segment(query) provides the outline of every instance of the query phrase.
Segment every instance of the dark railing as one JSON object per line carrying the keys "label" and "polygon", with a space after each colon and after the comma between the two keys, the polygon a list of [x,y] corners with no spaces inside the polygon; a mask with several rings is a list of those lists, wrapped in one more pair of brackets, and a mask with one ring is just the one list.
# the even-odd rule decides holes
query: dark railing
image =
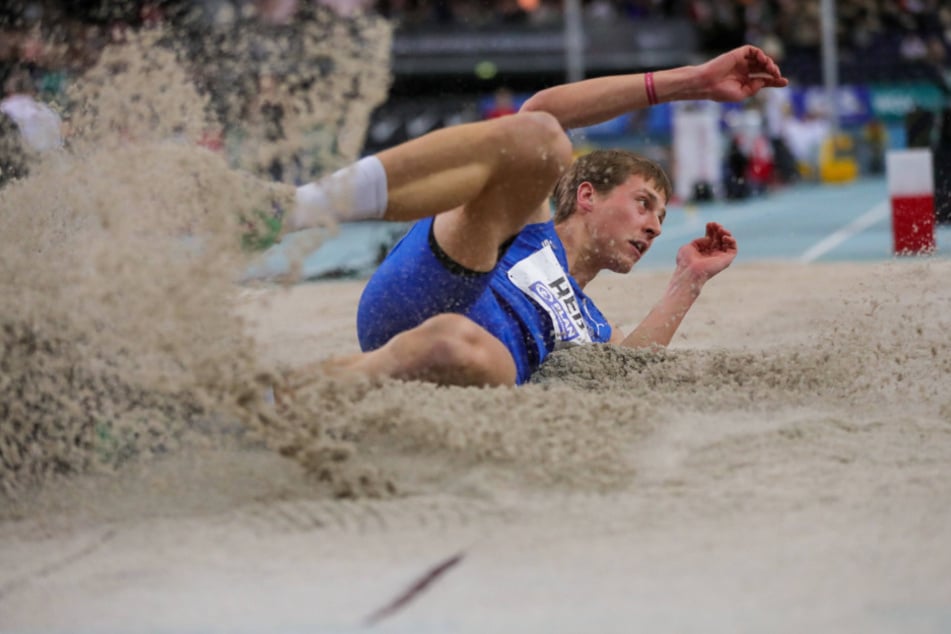
{"label": "dark railing", "polygon": [[[457,74],[471,74],[476,65],[489,63],[498,73],[554,73],[564,71],[566,63],[564,25],[560,19],[542,26],[522,25],[496,25],[489,29],[468,28],[456,25],[396,30],[393,46],[393,70],[396,75]],[[651,68],[681,65],[696,61],[697,45],[695,30],[688,20],[676,19],[654,19],[614,21],[587,19],[584,23],[584,39],[583,54],[585,68],[592,73],[620,72]]]}

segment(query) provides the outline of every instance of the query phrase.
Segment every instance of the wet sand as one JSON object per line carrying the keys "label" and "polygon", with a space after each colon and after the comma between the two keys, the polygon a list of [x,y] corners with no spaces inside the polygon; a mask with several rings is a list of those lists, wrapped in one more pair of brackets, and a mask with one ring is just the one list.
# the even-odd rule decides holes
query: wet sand
{"label": "wet sand", "polygon": [[[935,632],[951,628],[951,477],[951,261],[906,259],[887,263],[822,265],[752,264],[732,268],[709,284],[669,350],[644,354],[598,346],[558,354],[533,384],[517,389],[450,389],[410,383],[352,387],[324,381],[311,390],[322,434],[347,450],[333,476],[278,454],[234,422],[219,422],[182,448],[126,462],[117,472],[76,476],[42,488],[9,508],[0,527],[0,629],[7,631],[352,631],[449,556],[463,557],[374,629],[396,632],[760,631]],[[293,365],[357,349],[353,323],[361,282],[334,282],[242,290],[238,307],[267,362]],[[605,313],[628,330],[661,294],[668,274],[656,271],[600,278],[588,289]]]}

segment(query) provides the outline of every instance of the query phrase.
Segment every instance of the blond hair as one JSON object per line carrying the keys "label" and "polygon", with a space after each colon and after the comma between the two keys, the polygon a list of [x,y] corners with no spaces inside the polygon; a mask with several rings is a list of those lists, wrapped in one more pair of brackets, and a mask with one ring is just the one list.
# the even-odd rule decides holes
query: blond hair
{"label": "blond hair", "polygon": [[575,212],[576,193],[582,182],[589,182],[599,194],[605,195],[634,175],[639,175],[662,191],[666,202],[670,199],[672,192],[671,182],[661,166],[654,161],[625,150],[596,150],[577,158],[561,177],[555,187],[553,196],[555,206],[554,219],[556,223],[563,221]]}

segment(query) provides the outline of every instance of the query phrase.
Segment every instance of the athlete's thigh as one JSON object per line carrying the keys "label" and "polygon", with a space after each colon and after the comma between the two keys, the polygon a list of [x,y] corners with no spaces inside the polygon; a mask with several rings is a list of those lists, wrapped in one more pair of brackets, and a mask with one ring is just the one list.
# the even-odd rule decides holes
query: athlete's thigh
{"label": "athlete's thigh", "polygon": [[488,271],[496,264],[499,246],[529,223],[549,220],[548,198],[558,178],[571,161],[571,144],[554,119],[546,115],[540,117],[508,118],[508,125],[493,131],[499,136],[494,150],[498,157],[489,173],[489,177],[479,191],[461,205],[436,217],[435,234],[439,244],[454,261],[473,270]]}
{"label": "athlete's thigh", "polygon": [[432,219],[425,219],[415,224],[406,235],[393,249],[368,282],[360,299],[357,316],[358,337],[363,351],[378,349],[395,336],[418,326],[431,317],[444,313],[466,313],[486,290],[491,274],[470,272],[436,255],[432,242]]}
{"label": "athlete's thigh", "polygon": [[485,221],[490,225],[508,220],[509,212],[502,207],[508,204],[530,214],[547,196],[554,183],[572,159],[571,143],[555,117],[545,112],[531,112],[440,129],[381,152],[377,156],[386,173],[388,198],[385,218],[391,220],[414,220],[432,216],[464,206],[480,198],[493,198],[493,192],[504,190],[506,194],[494,204],[479,205],[487,214]]}

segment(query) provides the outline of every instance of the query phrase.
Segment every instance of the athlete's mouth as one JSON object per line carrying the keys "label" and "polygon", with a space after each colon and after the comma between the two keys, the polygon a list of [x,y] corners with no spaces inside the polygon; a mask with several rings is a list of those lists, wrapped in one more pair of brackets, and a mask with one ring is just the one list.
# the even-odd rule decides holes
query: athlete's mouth
{"label": "athlete's mouth", "polygon": [[643,241],[637,240],[630,240],[629,243],[638,251],[641,256],[647,251],[648,247],[647,243]]}

